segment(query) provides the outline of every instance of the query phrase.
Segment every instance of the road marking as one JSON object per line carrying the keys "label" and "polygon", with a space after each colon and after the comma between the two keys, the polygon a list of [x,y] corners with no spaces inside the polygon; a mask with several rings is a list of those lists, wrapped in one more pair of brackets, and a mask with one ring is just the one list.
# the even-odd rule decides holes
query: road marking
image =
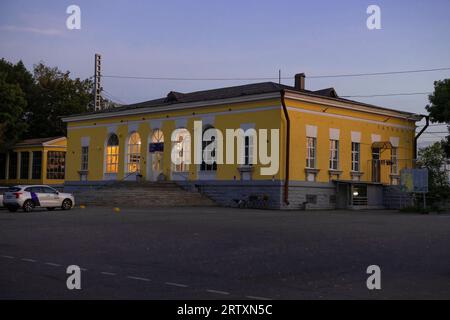
{"label": "road marking", "polygon": [[257,300],[271,300],[273,299],[263,297],[253,296],[246,296],[246,298]]}
{"label": "road marking", "polygon": [[23,258],[20,260],[27,262],[33,262],[33,263],[37,261],[33,259]]}
{"label": "road marking", "polygon": [[174,286],[179,287],[188,287],[188,285],[176,283],[170,282],[165,282],[166,285]]}
{"label": "road marking", "polygon": [[131,276],[127,276],[127,278],[135,280],[145,281],[149,282],[147,281],[151,281],[150,279],[146,278]]}
{"label": "road marking", "polygon": [[217,290],[208,289],[205,291],[212,293],[220,294],[224,295],[228,295],[230,294],[229,292]]}
{"label": "road marking", "polygon": [[101,274],[106,275],[113,276],[118,275],[116,273],[104,272],[100,272]]}
{"label": "road marking", "polygon": [[2,255],[1,257],[9,259],[13,259],[16,257],[6,255]]}
{"label": "road marking", "polygon": [[59,267],[62,265],[60,264],[50,262],[46,262],[45,264],[50,266]]}

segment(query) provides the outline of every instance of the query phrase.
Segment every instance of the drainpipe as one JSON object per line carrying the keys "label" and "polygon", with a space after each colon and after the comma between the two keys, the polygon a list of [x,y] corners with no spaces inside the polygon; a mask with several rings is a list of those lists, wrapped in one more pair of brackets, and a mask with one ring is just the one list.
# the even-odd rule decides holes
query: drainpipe
{"label": "drainpipe", "polygon": [[289,199],[288,201],[289,193],[289,170],[290,148],[290,120],[287,109],[285,101],[285,90],[280,90],[281,96],[281,103],[283,108],[284,114],[286,121],[286,144],[285,148],[286,148],[285,170],[284,194],[284,203],[289,206]]}
{"label": "drainpipe", "polygon": [[427,116],[424,116],[426,120],[426,124],[425,125],[417,135],[415,136],[414,141],[414,149],[413,154],[414,160],[417,160],[417,143],[418,139],[428,127],[429,125],[429,116],[425,115]]}

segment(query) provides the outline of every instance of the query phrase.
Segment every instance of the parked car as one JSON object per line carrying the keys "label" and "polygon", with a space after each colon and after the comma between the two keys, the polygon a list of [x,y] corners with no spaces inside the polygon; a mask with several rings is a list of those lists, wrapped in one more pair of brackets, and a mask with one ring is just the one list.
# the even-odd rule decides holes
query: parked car
{"label": "parked car", "polygon": [[70,210],[75,204],[75,200],[73,195],[69,193],[62,193],[51,187],[44,185],[17,185],[19,186],[10,187],[4,194],[3,202],[5,206],[10,212],[14,212],[21,208],[22,208],[24,212],[31,212],[36,207],[46,208],[50,211],[60,207],[63,210]]}
{"label": "parked car", "polygon": [[0,207],[4,207],[3,201],[3,197],[4,193],[5,192],[10,188],[6,187],[1,187],[0,185]]}

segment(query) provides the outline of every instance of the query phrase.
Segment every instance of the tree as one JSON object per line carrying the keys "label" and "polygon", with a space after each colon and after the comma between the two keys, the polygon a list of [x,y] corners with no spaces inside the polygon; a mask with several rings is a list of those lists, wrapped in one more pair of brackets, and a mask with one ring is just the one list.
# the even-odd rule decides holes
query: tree
{"label": "tree", "polygon": [[27,137],[44,137],[66,135],[66,130],[65,125],[61,122],[61,117],[73,114],[79,114],[90,110],[90,104],[93,99],[93,83],[90,79],[80,80],[79,78],[71,79],[69,71],[63,72],[56,68],[51,68],[41,63],[34,66],[34,72],[35,90],[33,93],[33,98],[29,103],[27,115],[27,121],[29,125],[29,129],[27,133]]}
{"label": "tree", "polygon": [[[434,81],[434,93],[429,96],[430,105],[426,105],[426,109],[429,113],[431,122],[434,122],[450,124],[450,79],[444,79],[446,80]],[[444,150],[446,153],[447,157],[450,157],[450,133],[446,138],[443,145]]]}
{"label": "tree", "polygon": [[11,84],[6,81],[7,77],[7,73],[0,72],[0,152],[4,152],[9,148],[16,143],[19,138],[23,135],[27,128],[26,124],[23,119],[24,109],[26,107],[27,103],[25,95],[18,84]]}
{"label": "tree", "polygon": [[447,158],[443,146],[444,142],[435,142],[434,144],[419,150],[419,155],[418,164],[420,167],[428,169],[429,187],[429,193],[435,200],[446,199],[450,193],[450,188],[447,173],[445,170],[445,164]]}

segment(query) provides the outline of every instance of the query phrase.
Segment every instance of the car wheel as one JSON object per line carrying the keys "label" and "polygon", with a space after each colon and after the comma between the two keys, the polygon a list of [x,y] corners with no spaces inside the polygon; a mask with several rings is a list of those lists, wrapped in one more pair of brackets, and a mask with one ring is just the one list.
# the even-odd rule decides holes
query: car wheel
{"label": "car wheel", "polygon": [[47,209],[48,211],[52,211],[56,208],[52,207],[48,207]]}
{"label": "car wheel", "polygon": [[34,203],[30,200],[27,200],[23,205],[23,211],[26,212],[30,212],[32,211],[34,207]]}
{"label": "car wheel", "polygon": [[9,212],[15,212],[19,209],[16,207],[10,207],[8,206],[7,208]]}
{"label": "car wheel", "polygon": [[62,203],[62,207],[61,205],[62,210],[70,210],[72,207],[72,201],[69,199],[65,199]]}

